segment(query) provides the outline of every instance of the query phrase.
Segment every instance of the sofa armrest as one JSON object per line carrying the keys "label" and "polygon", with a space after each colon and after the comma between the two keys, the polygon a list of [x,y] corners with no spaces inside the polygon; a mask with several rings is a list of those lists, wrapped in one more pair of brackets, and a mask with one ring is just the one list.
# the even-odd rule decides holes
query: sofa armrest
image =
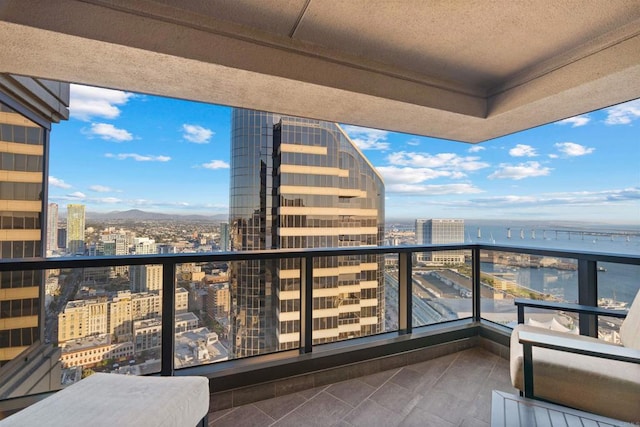
{"label": "sofa armrest", "polygon": [[620,318],[624,318],[628,315],[626,311],[614,310],[584,305],[558,302],[542,301],[516,298],[513,303],[517,306],[518,316],[518,323],[524,323],[524,307],[539,308],[553,310],[559,310],[586,314],[590,314]]}
{"label": "sofa armrest", "polygon": [[583,355],[636,364],[640,364],[640,351],[634,349],[603,343],[584,342],[570,338],[552,336],[525,331],[518,332],[518,340],[523,346],[524,393],[526,398],[534,398],[533,371],[532,347],[537,347]]}

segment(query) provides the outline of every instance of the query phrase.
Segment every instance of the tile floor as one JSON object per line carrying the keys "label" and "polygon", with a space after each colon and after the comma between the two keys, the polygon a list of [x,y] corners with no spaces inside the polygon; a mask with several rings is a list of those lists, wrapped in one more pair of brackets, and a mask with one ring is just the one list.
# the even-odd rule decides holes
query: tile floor
{"label": "tile floor", "polygon": [[221,427],[228,426],[240,427],[263,426],[416,426],[490,426],[491,391],[495,389],[516,394],[510,383],[508,361],[477,347],[432,360],[304,391],[215,412],[209,413],[209,426]]}

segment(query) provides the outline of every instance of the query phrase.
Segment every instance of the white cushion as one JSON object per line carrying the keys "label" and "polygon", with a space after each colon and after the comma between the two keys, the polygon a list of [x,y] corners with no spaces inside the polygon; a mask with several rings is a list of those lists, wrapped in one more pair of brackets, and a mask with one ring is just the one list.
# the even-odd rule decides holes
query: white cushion
{"label": "white cushion", "polygon": [[[562,405],[621,420],[635,422],[640,421],[640,365],[533,347],[534,396]],[[511,380],[514,387],[523,390],[523,351],[518,337],[520,331],[528,331],[551,336],[569,337],[580,341],[604,343],[596,338],[572,335],[526,325],[518,325],[513,331],[511,338],[510,359]]]}
{"label": "white cushion", "polygon": [[575,329],[570,329],[566,327],[557,321],[554,316],[550,321],[544,322],[535,320],[530,318],[526,323],[531,326],[547,329],[560,332],[564,332],[577,335],[579,330]]}
{"label": "white cushion", "polygon": [[146,377],[111,374],[96,373],[13,415],[0,422],[0,426],[33,426],[98,427],[131,426],[144,427],[195,426],[208,413],[209,403],[209,381],[203,377]]}

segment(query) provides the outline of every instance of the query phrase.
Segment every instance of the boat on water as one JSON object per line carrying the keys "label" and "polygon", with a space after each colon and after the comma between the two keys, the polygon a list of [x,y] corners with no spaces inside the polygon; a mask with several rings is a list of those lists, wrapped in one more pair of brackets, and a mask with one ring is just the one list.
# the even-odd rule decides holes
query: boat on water
{"label": "boat on water", "polygon": [[599,266],[597,268],[598,273],[599,272],[605,272],[608,270],[605,267]]}
{"label": "boat on water", "polygon": [[628,306],[627,308],[628,303],[624,302],[618,301],[612,298],[600,298],[598,301],[598,306],[602,308],[610,309],[615,310],[628,310]]}

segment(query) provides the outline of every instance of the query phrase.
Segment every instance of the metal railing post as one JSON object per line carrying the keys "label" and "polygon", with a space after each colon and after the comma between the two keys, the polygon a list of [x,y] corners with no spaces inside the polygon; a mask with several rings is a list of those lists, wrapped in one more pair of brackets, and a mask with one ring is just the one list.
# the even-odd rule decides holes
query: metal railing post
{"label": "metal railing post", "polygon": [[[594,306],[598,306],[597,277],[597,265],[596,261],[580,259],[578,261],[578,303],[582,305]],[[579,326],[580,334],[593,337],[597,337],[598,333],[598,321],[597,316],[589,314],[579,314]]]}
{"label": "metal railing post", "polygon": [[523,369],[524,397],[532,399],[534,398],[533,369],[532,348],[532,344],[526,342],[522,344],[523,346]]}
{"label": "metal railing post", "polygon": [[172,262],[164,262],[162,265],[163,269],[162,300],[162,320],[161,343],[161,376],[172,376],[174,372],[174,357],[175,335],[175,305],[176,299],[175,295],[176,291],[175,280],[176,265]]}
{"label": "metal railing post", "polygon": [[313,258],[312,256],[306,256],[301,259],[300,270],[300,276],[301,280],[300,285],[300,353],[311,353],[313,346]]}
{"label": "metal railing post", "polygon": [[412,257],[413,253],[409,252],[399,253],[398,270],[398,317],[399,333],[408,334],[412,332]]}
{"label": "metal railing post", "polygon": [[481,274],[480,251],[479,247],[474,247],[472,251],[472,313],[474,321],[481,321]]}

